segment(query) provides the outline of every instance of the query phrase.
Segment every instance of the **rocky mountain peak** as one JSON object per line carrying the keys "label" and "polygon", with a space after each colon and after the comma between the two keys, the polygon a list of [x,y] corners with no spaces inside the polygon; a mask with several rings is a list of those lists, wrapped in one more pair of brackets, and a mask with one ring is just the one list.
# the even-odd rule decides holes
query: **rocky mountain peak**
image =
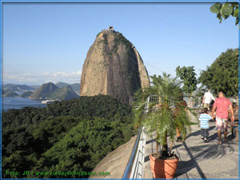
{"label": "rocky mountain peak", "polygon": [[92,96],[100,94],[107,95],[120,99],[123,102],[128,104],[132,102],[133,94],[135,92],[140,88],[144,88],[149,86],[149,79],[147,71],[143,63],[143,61],[140,55],[132,43],[125,38],[122,34],[116,31],[112,28],[107,29],[109,30],[104,30],[98,34],[93,44],[90,48],[87,54],[83,67],[81,79],[81,83],[80,96]]}

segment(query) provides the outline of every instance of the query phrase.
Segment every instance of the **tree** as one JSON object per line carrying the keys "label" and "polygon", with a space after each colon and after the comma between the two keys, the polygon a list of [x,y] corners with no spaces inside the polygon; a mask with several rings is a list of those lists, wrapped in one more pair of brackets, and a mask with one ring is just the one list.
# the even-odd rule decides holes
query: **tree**
{"label": "tree", "polygon": [[218,3],[216,3],[210,7],[210,11],[217,14],[217,17],[220,21],[221,24],[223,18],[226,19],[230,16],[232,16],[236,18],[235,24],[236,26],[239,22],[238,9],[238,2],[227,2],[223,4],[216,2]]}
{"label": "tree", "polygon": [[207,67],[207,70],[203,70],[200,75],[199,80],[200,83],[213,90],[215,94],[221,91],[225,92],[226,96],[235,96],[235,98],[238,94],[238,49],[228,49],[228,50],[220,55],[214,62],[210,67]]}
{"label": "tree", "polygon": [[[168,153],[168,148],[167,135],[173,140],[176,133],[177,127],[181,132],[183,139],[185,139],[188,132],[190,132],[190,127],[191,123],[190,121],[190,117],[187,110],[190,112],[192,112],[190,108],[184,106],[182,98],[181,83],[177,78],[172,78],[168,75],[164,73],[162,76],[152,76],[152,86],[147,88],[142,91],[143,94],[140,93],[136,94],[134,104],[133,103],[135,117],[134,118],[136,125],[143,125],[149,133],[154,132],[156,136],[157,145],[161,144],[161,157],[168,157],[173,155]],[[158,100],[154,101],[149,104],[145,101],[148,99],[144,98],[147,94],[156,96]],[[147,108],[147,114],[146,111],[146,106]],[[158,145],[157,150],[158,152]]]}
{"label": "tree", "polygon": [[[181,80],[183,80],[183,90],[186,94],[190,95],[191,98],[193,91],[195,91],[197,87],[197,80],[195,70],[193,66],[186,67],[184,66],[181,68],[179,65],[176,69],[176,75],[180,77]],[[190,99],[189,97],[188,100],[188,104],[189,106]]]}
{"label": "tree", "polygon": [[[3,133],[3,143],[2,147],[3,155],[3,172],[10,171],[22,172],[29,169],[33,172],[48,172],[62,170],[72,172],[77,170],[80,172],[90,172],[97,165],[99,161],[111,151],[115,149],[122,144],[128,141],[135,132],[133,129],[132,114],[132,110],[131,106],[127,105],[112,97],[103,95],[88,97],[81,97],[67,101],[56,102],[44,108],[38,108],[28,107],[17,110],[13,109],[3,112]],[[56,175],[46,174],[30,174],[28,178],[46,177],[48,178],[52,177],[56,178]],[[14,176],[4,173],[2,177],[14,178]],[[22,173],[17,178],[26,178]],[[78,175],[73,175],[67,177],[81,177]]]}

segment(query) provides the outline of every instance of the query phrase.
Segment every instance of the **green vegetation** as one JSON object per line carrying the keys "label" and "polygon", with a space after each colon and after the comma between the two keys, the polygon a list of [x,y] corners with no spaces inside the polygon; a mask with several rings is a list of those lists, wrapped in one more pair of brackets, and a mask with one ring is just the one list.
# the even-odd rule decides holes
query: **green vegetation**
{"label": "green vegetation", "polygon": [[[50,104],[45,108],[37,108],[29,107],[18,110],[13,109],[3,113],[3,140],[2,144],[3,160],[3,172],[10,171],[23,171],[27,170],[34,171],[44,171],[48,172],[53,171],[91,171],[103,157],[123,143],[127,142],[134,133],[133,128],[131,111],[131,107],[118,101],[108,96],[99,95],[92,97],[82,97],[67,101],[57,102]],[[57,177],[52,175],[30,175],[27,177]],[[58,176],[58,178],[67,178],[71,177],[86,178],[87,176],[80,177],[76,175],[70,176]],[[3,177],[14,177],[9,175],[3,173]],[[26,176],[19,175],[15,177],[21,178]]]}
{"label": "green vegetation", "polygon": [[57,82],[55,85],[60,88],[62,88],[70,85],[70,84],[62,82]]}
{"label": "green vegetation", "polygon": [[220,24],[222,22],[222,18],[226,19],[231,16],[236,18],[235,24],[236,26],[239,22],[239,18],[238,11],[239,7],[237,6],[239,6],[238,2],[227,2],[222,4],[218,2],[213,5],[212,5],[210,9],[212,13],[213,13],[217,14],[217,18],[220,20]]}
{"label": "green vegetation", "polygon": [[28,97],[34,92],[30,91],[27,91],[22,94],[21,93],[21,97]]}
{"label": "green vegetation", "polygon": [[[192,112],[190,108],[186,107],[183,100],[183,96],[181,88],[181,84],[176,78],[172,78],[168,75],[164,73],[162,76],[152,76],[152,86],[141,91],[137,93],[135,97],[136,101],[134,105],[135,109],[135,122],[137,126],[143,125],[149,133],[156,133],[156,140],[158,144],[161,144],[161,157],[164,158],[173,155],[168,153],[168,146],[167,137],[168,135],[172,141],[176,133],[176,129],[179,129],[184,140],[190,131],[190,126],[191,124],[189,115],[187,109],[190,112]],[[144,109],[146,106],[146,98],[150,95],[156,95],[157,100],[150,103],[148,107],[148,112]],[[158,153],[158,147],[157,150]]]}
{"label": "green vegetation", "polygon": [[70,100],[71,99],[76,98],[78,97],[72,89],[71,86],[67,86],[65,87],[56,89],[49,97],[52,99],[66,100]]}
{"label": "green vegetation", "polygon": [[[120,61],[124,60],[124,67],[125,66],[129,67],[126,70],[127,76],[130,81],[131,87],[131,92],[136,92],[141,87],[141,83],[139,78],[139,74],[137,58],[135,53],[132,47],[133,47],[132,43],[125,38],[122,34],[117,32],[113,33],[103,32],[103,40],[100,40],[96,43],[104,43],[106,49],[102,52],[112,59],[113,58],[116,60]],[[109,50],[108,37],[110,40],[109,36],[114,36],[113,40],[115,41],[113,43],[111,42],[113,46],[111,50]],[[107,66],[106,62],[104,62],[100,64],[106,66]],[[120,66],[121,64],[121,67],[123,63],[118,62]],[[123,48],[123,52],[121,52],[122,50]]]}
{"label": "green vegetation", "polygon": [[35,87],[31,86],[24,85],[14,84],[5,84],[4,86],[3,84],[3,89],[8,92],[13,91],[13,92],[18,91],[31,91],[35,90]]}
{"label": "green vegetation", "polygon": [[70,85],[73,90],[79,92],[80,90],[80,83],[75,83]]}
{"label": "green vegetation", "polygon": [[[196,90],[197,86],[197,80],[195,70],[193,66],[186,67],[184,66],[181,68],[179,65],[176,69],[176,75],[180,77],[181,80],[183,80],[183,88],[182,86],[183,92],[184,92],[189,96],[191,97],[193,92]],[[188,98],[188,106],[190,102],[190,98]]]}
{"label": "green vegetation", "polygon": [[200,76],[199,78],[199,82],[206,86],[208,88],[209,88],[213,90],[215,94],[219,92],[220,91],[224,91],[228,97],[231,96],[235,96],[235,98],[238,94],[238,49],[228,49],[227,51],[223,53],[215,60],[211,66],[207,68],[207,70],[202,71]]}
{"label": "green vegetation", "polygon": [[[132,45],[131,42],[126,39],[122,34],[123,33],[114,33],[115,38],[114,39],[114,46],[112,51],[110,53],[107,49],[106,52],[107,54],[111,56],[114,54],[112,53],[117,54],[118,46],[121,44],[125,46],[126,54],[128,54],[129,50],[130,50]],[[106,33],[103,33],[103,40],[99,40],[98,43],[104,43],[104,44],[107,48],[108,44],[107,35]],[[97,36],[97,38],[99,34],[103,32],[100,32]]]}
{"label": "green vegetation", "polygon": [[108,43],[107,36],[104,32],[103,36],[103,40],[104,38],[103,42],[107,47]]}
{"label": "green vegetation", "polygon": [[[133,46],[131,42],[126,39],[121,33],[116,33],[114,41],[115,43],[113,50],[115,53],[115,54],[119,55],[117,53],[118,47],[120,44],[124,46],[125,48],[124,59],[128,65],[128,78],[130,79],[131,89],[132,87],[132,92],[135,92],[140,89],[138,88],[141,86],[140,83],[139,75],[137,58],[135,54],[135,53],[131,47]],[[133,54],[135,57],[132,58]]]}
{"label": "green vegetation", "polygon": [[117,33],[115,37],[115,45],[114,50],[116,53],[118,45],[121,44],[125,45],[125,49],[127,53],[128,53],[128,52],[130,49],[132,45],[131,42],[126,39],[122,34],[123,33]]}
{"label": "green vegetation", "polygon": [[35,99],[48,99],[51,94],[57,89],[59,88],[54,84],[50,82],[48,83],[46,83],[42,85],[42,86],[35,90],[33,94],[30,97],[30,98]]}
{"label": "green vegetation", "polygon": [[30,98],[33,99],[52,99],[57,100],[55,99],[62,100],[69,100],[73,98],[77,98],[79,96],[72,90],[71,86],[67,86],[60,88],[58,87],[54,84],[50,82],[44,84],[31,94]]}
{"label": "green vegetation", "polygon": [[18,94],[12,91],[8,92],[7,92],[3,94],[3,97],[15,97],[20,96]]}

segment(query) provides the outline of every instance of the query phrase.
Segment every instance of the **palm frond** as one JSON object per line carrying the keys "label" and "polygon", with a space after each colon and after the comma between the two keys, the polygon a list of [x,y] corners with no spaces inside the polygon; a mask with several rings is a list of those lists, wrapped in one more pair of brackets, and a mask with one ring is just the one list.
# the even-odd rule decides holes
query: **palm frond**
{"label": "palm frond", "polygon": [[[183,102],[183,93],[181,89],[182,82],[176,77],[172,78],[169,74],[163,73],[162,76],[151,76],[152,82],[150,87],[145,89],[138,94],[136,104],[134,107],[135,117],[137,123],[143,125],[146,129],[148,133],[155,133],[157,137],[156,141],[163,145],[167,143],[166,138],[167,134],[173,140],[175,136],[177,127],[180,131],[184,139],[188,136],[187,135],[191,130],[190,126],[192,125],[191,118],[189,114],[196,116],[193,110],[185,106]],[[146,104],[149,102],[146,102],[148,96],[155,95],[158,97],[158,101],[151,102],[150,104]]]}

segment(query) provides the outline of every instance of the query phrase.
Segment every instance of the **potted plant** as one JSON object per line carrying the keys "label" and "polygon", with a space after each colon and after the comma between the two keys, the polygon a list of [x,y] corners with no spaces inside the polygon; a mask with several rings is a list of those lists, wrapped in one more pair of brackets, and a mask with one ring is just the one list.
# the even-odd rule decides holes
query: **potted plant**
{"label": "potted plant", "polygon": [[[168,139],[173,141],[176,134],[176,130],[181,131],[182,140],[184,141],[188,132],[190,132],[190,125],[192,124],[190,120],[189,113],[190,112],[194,114],[189,107],[186,106],[185,101],[183,101],[183,94],[181,88],[181,83],[176,76],[176,78],[172,78],[164,72],[163,75],[158,77],[154,76],[151,77],[152,81],[151,86],[135,94],[134,108],[135,120],[137,126],[144,126],[144,127],[148,133],[154,133],[156,136],[157,147],[156,148],[156,153],[150,154],[150,164],[154,179],[155,178],[173,178],[176,170],[178,161],[178,157],[171,151],[172,147],[168,149]],[[149,102],[149,98],[146,97],[153,97],[157,100]],[[158,149],[158,145],[162,145],[160,151]]]}

